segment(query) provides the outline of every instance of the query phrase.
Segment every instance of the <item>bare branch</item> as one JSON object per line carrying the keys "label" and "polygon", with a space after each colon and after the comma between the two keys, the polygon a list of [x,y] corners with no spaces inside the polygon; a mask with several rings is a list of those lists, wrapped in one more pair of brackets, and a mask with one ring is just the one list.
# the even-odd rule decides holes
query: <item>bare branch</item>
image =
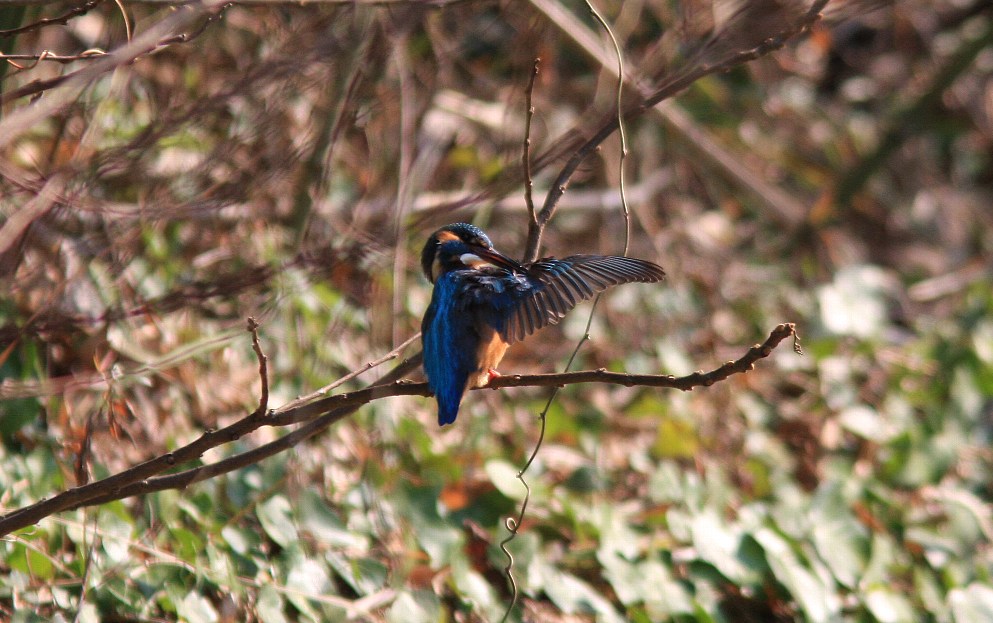
{"label": "bare branch", "polygon": [[[154,458],[107,478],[72,489],[0,517],[0,536],[31,525],[52,514],[80,507],[94,505],[154,491],[183,487],[251,464],[289,448],[317,434],[356,411],[361,405],[386,397],[410,395],[430,396],[427,384],[407,381],[401,378],[420,367],[421,358],[419,354],[404,361],[372,386],[357,391],[326,397],[309,403],[267,412],[258,410],[222,429],[208,431],[189,444],[170,453]],[[559,386],[589,382],[619,384],[627,386],[666,387],[685,391],[702,386],[710,386],[731,376],[753,369],[755,362],[768,356],[787,337],[796,335],[794,323],[786,323],[775,327],[763,344],[754,346],[738,359],[709,372],[697,372],[684,377],[665,375],[636,375],[598,370],[554,374],[512,375],[494,378],[488,388],[536,386]],[[303,426],[277,440],[214,463],[163,476],[156,475],[180,464],[199,459],[207,450],[235,440],[263,426],[283,426],[306,421]]]}
{"label": "bare branch", "polygon": [[261,381],[261,387],[259,405],[252,415],[262,415],[268,407],[269,391],[267,368],[267,357],[261,349],[258,333],[259,325],[254,317],[249,317],[247,321],[247,330],[252,334],[252,343],[253,349],[256,354],[259,365],[259,373]]}
{"label": "bare branch", "polygon": [[[4,94],[0,99],[0,105],[20,98],[44,92],[77,78],[88,79],[95,77],[97,73],[111,70],[120,65],[130,62],[174,44],[189,42],[204,32],[209,24],[219,19],[231,4],[227,3],[201,12],[207,15],[205,20],[190,32],[170,35],[150,43],[143,40],[130,41],[122,50],[111,53],[93,51],[90,55],[95,58],[118,57],[123,62],[110,62],[104,65],[92,65],[80,70],[45,80],[35,80]],[[43,53],[38,60],[42,60]]]}
{"label": "bare branch", "polygon": [[[24,70],[32,68],[38,63],[45,61],[56,62],[62,64],[68,64],[73,62],[98,59],[106,55],[105,51],[97,49],[91,49],[77,54],[67,55],[61,55],[45,50],[40,53],[32,54],[16,53],[18,54],[6,54],[0,53],[0,61],[4,60],[19,69]],[[30,67],[23,67],[13,61],[35,61]]]}
{"label": "bare branch", "polygon": [[524,195],[529,217],[529,228],[537,226],[537,215],[533,198],[533,182],[531,156],[531,130],[533,117],[535,111],[532,100],[535,83],[539,70],[540,58],[536,57],[525,93],[525,134],[523,146],[522,162],[525,180]]}
{"label": "bare branch", "polygon": [[[613,111],[601,121],[591,136],[574,150],[569,146],[567,151],[571,156],[553,181],[537,219],[537,225],[530,229],[525,248],[524,261],[534,261],[538,257],[544,228],[553,217],[575,171],[594,151],[601,143],[618,129],[620,122],[636,118],[652,107],[680,92],[702,77],[722,72],[760,57],[782,47],[790,39],[804,32],[820,18],[820,13],[828,0],[816,0],[801,17],[758,45],[749,49],[732,51],[723,58],[715,62],[690,63],[685,70],[668,77],[642,96],[641,100],[629,107],[620,115]],[[545,11],[546,3],[532,0]]]}
{"label": "bare branch", "polygon": [[55,24],[67,24],[70,19],[85,14],[101,3],[104,0],[87,0],[86,2],[78,6],[59,16],[52,18],[43,18],[29,24],[20,27],[4,30],[0,30],[0,38],[7,38],[50,25]]}

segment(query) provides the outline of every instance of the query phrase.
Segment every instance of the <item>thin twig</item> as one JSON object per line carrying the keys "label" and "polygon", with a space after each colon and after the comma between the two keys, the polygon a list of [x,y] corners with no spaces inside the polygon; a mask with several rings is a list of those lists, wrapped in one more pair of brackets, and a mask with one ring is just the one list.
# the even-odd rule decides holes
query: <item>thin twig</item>
{"label": "thin twig", "polygon": [[133,37],[131,24],[126,10],[123,4],[123,0],[114,0],[120,12],[125,25],[126,37],[126,42],[131,43]]}
{"label": "thin twig", "polygon": [[[33,68],[42,61],[49,61],[64,64],[80,61],[97,59],[107,55],[106,51],[99,49],[89,49],[77,54],[67,55],[63,55],[55,54],[47,50],[42,51],[41,53],[31,54],[18,53],[14,54],[6,54],[0,53],[0,61],[6,61],[19,70],[28,70]],[[22,66],[13,61],[35,61],[29,66]]]}
{"label": "thin twig", "polygon": [[537,75],[539,71],[540,58],[535,58],[529,81],[525,93],[525,125],[522,161],[525,181],[524,192],[525,201],[530,219],[529,228],[537,225],[537,215],[533,197],[533,183],[531,153],[531,127],[535,110],[533,104],[533,92]]}
{"label": "thin twig", "polygon": [[264,353],[261,347],[258,334],[259,324],[254,317],[249,317],[247,321],[247,330],[251,333],[253,349],[257,357],[259,365],[259,372],[261,383],[261,387],[259,405],[256,410],[252,415],[261,416],[268,409],[269,391],[267,367],[267,357]]}
{"label": "thin twig", "polygon": [[421,337],[421,333],[418,332],[403,342],[392,351],[381,357],[375,360],[368,362],[361,367],[341,377],[335,381],[307,395],[300,397],[280,409],[284,411],[295,406],[305,404],[319,397],[324,396],[337,387],[386,362],[395,359],[409,346]]}
{"label": "thin twig", "polygon": [[0,30],[0,38],[8,38],[14,36],[36,29],[55,24],[67,24],[70,19],[85,14],[101,3],[104,0],[90,0],[78,6],[59,16],[51,18],[43,18],[29,24],[20,27],[4,30]]}
{"label": "thin twig", "polygon": [[596,9],[589,0],[585,1],[590,12],[607,33],[614,49],[617,63],[617,82],[615,100],[617,125],[621,147],[619,163],[619,192],[621,200],[621,205],[625,223],[625,234],[623,255],[627,256],[629,251],[631,230],[630,223],[630,212],[627,200],[625,181],[625,162],[628,151],[626,130],[622,114],[623,106],[623,94],[625,78],[625,73],[622,50],[611,28],[605,19]]}

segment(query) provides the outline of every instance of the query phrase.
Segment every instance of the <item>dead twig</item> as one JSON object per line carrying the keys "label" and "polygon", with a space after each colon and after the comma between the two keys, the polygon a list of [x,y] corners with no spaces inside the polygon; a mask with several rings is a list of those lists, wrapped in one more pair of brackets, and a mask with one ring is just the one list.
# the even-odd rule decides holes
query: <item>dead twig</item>
{"label": "dead twig", "polygon": [[259,405],[252,415],[257,416],[264,414],[268,407],[269,393],[267,366],[267,357],[264,353],[261,347],[258,334],[259,324],[254,317],[249,317],[247,321],[247,330],[252,334],[252,345],[259,364],[259,372],[261,383],[261,387]]}
{"label": "dead twig", "polygon": [[540,58],[536,57],[525,93],[525,132],[523,146],[522,162],[525,182],[524,195],[531,226],[537,225],[537,215],[533,197],[533,181],[531,155],[531,127],[535,110],[533,104],[533,91],[539,71]]}
{"label": "dead twig", "polygon": [[7,38],[47,26],[61,24],[67,24],[69,20],[85,14],[103,2],[103,0],[87,0],[86,2],[74,8],[59,16],[51,18],[43,18],[29,24],[12,29],[0,30],[0,38]]}

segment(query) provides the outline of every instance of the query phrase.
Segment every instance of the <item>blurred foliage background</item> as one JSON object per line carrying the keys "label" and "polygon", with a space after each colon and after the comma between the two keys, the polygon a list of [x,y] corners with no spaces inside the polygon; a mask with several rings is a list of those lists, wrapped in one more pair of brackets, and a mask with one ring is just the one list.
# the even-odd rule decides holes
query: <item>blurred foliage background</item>
{"label": "blurred foliage background", "polygon": [[[964,622],[993,620],[991,480],[993,417],[993,21],[988,1],[831,1],[814,29],[773,54],[698,81],[677,98],[629,123],[626,173],[632,216],[631,254],[660,262],[670,275],[663,285],[619,287],[599,304],[577,367],[682,374],[735,359],[782,321],[797,322],[806,355],[781,348],[747,375],[688,393],[586,384],[560,391],[548,418],[548,437],[528,477],[533,494],[520,534],[510,545],[523,601],[511,621]],[[615,80],[578,42],[585,36],[611,50],[584,6],[550,1],[236,3],[197,14],[173,2],[30,2],[0,7],[0,51],[13,57],[2,67],[0,139],[0,511],[7,512],[162,454],[255,409],[260,379],[244,318],[259,318],[275,407],[313,391],[383,355],[415,333],[431,292],[416,264],[426,234],[448,221],[469,220],[485,228],[503,252],[519,255],[527,228],[520,171],[525,89],[535,56],[543,59],[534,91],[535,188],[540,200],[573,137],[588,132],[613,103]],[[525,494],[515,475],[534,446],[545,388],[471,393],[455,426],[438,429],[431,399],[398,398],[376,401],[315,439],[253,466],[188,488],[62,513],[0,539],[0,619],[15,621],[496,621],[511,600],[498,544]],[[693,44],[717,32],[728,47],[747,47],[771,35],[798,10],[795,2],[597,1],[622,44],[629,70],[648,80],[696,62]],[[544,254],[620,253],[625,229],[617,192],[620,149],[616,135],[583,164],[545,238]],[[511,350],[502,371],[560,371],[585,329],[589,305]],[[184,39],[162,41],[151,54],[100,73],[101,55],[188,13]],[[264,443],[285,431],[265,429],[203,455],[204,464]],[[359,388],[389,368],[387,364],[343,386]],[[31,60],[45,52],[75,61]]]}

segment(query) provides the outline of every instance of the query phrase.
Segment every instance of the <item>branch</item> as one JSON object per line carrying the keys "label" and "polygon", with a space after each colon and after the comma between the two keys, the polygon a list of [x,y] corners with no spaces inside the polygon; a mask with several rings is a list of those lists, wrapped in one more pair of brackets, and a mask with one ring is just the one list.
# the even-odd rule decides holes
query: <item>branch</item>
{"label": "branch", "polygon": [[85,14],[102,2],[104,0],[90,0],[78,6],[59,16],[52,18],[43,18],[26,25],[12,29],[0,30],[0,38],[7,38],[49,25],[56,24],[67,24],[70,19]]}
{"label": "branch", "polygon": [[523,146],[522,161],[525,185],[524,190],[524,197],[529,216],[529,227],[537,224],[537,215],[533,199],[533,180],[531,156],[531,127],[535,110],[532,99],[535,82],[539,72],[540,58],[535,58],[529,81],[525,91],[525,133]]}
{"label": "branch", "polygon": [[[571,151],[571,156],[552,183],[537,219],[529,228],[523,261],[532,262],[538,258],[544,228],[553,217],[558,205],[578,167],[601,143],[618,129],[620,123],[639,117],[652,107],[682,91],[701,78],[716,73],[725,72],[737,66],[753,60],[782,47],[787,41],[803,32],[816,22],[828,0],[815,0],[811,7],[796,21],[755,47],[730,53],[722,59],[713,63],[690,64],[687,69],[666,79],[652,91],[643,95],[641,100],[622,113],[612,112],[602,121],[591,137],[575,150]],[[544,6],[545,2],[531,1],[535,4]]]}
{"label": "branch", "polygon": [[[124,61],[120,63],[109,63],[99,67],[99,71],[95,72],[93,66],[45,80],[35,80],[0,96],[0,104],[5,104],[17,99],[49,90],[78,77],[89,79],[96,77],[96,74],[115,69],[120,64],[129,63],[160,50],[173,44],[189,42],[203,33],[211,22],[218,20],[231,4],[227,3],[210,9],[197,10],[207,14],[204,21],[190,32],[170,35],[153,42],[140,45],[134,41],[118,51],[109,53],[98,50],[84,52],[86,57],[94,59],[116,56]],[[37,60],[39,61],[53,56],[42,53]]]}
{"label": "branch", "polygon": [[[420,367],[421,355],[417,354],[403,362],[370,387],[272,411],[266,411],[264,405],[242,419],[219,430],[208,431],[195,441],[170,453],[154,458],[107,478],[69,490],[0,517],[0,536],[34,524],[52,514],[85,506],[90,506],[161,490],[179,488],[250,465],[294,446],[319,433],[358,410],[362,405],[386,397],[411,395],[430,396],[427,383],[403,380],[404,376]],[[795,351],[799,348],[794,323],[777,325],[763,344],[752,347],[740,358],[709,372],[696,372],[683,378],[666,375],[635,375],[599,370],[552,374],[512,375],[493,378],[488,388],[558,386],[590,382],[608,383],[629,386],[666,387],[687,391],[696,387],[712,385],[729,377],[752,369],[757,361],[768,356],[787,337],[793,336]],[[199,459],[207,450],[235,440],[263,426],[284,426],[302,422],[306,424],[273,442],[213,463],[162,476],[157,475],[177,465]],[[260,376],[265,374],[265,356],[260,355]]]}
{"label": "branch", "polygon": [[[97,49],[91,49],[80,53],[71,55],[59,55],[46,50],[40,53],[34,54],[8,54],[0,53],[0,61],[6,61],[17,68],[23,70],[33,68],[34,64],[40,63],[42,61],[50,61],[62,64],[68,64],[74,62],[88,60],[94,60],[102,57],[107,54],[105,51]],[[24,67],[13,62],[14,61],[34,61],[33,67]]]}

